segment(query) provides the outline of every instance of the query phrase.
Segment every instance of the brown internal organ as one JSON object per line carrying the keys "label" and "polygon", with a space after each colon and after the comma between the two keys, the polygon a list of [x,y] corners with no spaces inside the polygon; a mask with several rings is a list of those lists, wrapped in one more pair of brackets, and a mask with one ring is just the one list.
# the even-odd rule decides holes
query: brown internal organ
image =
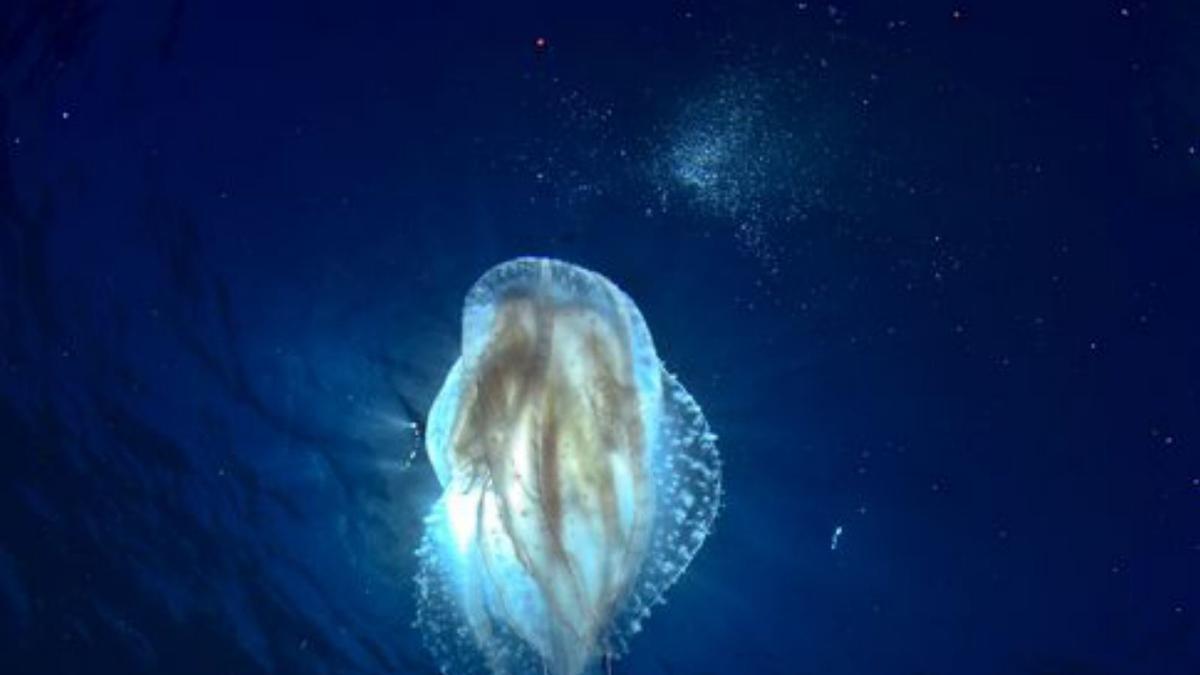
{"label": "brown internal organ", "polygon": [[453,438],[453,459],[475,479],[505,485],[515,480],[539,507],[555,554],[563,557],[561,530],[564,511],[588,509],[587,496],[595,499],[610,537],[619,532],[612,475],[607,453],[631,453],[632,466],[639,466],[644,449],[643,421],[633,380],[633,370],[626,327],[615,318],[579,304],[564,304],[532,294],[512,296],[498,304],[490,342],[469,374],[468,387],[457,416]]}

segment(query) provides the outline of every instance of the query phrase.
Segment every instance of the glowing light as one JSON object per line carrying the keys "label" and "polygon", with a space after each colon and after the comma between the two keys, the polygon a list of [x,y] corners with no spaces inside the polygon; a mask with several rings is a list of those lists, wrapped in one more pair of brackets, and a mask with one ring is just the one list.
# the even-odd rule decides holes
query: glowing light
{"label": "glowing light", "polygon": [[417,624],[443,672],[548,673],[578,675],[601,655],[619,656],[662,595],[684,571],[709,532],[721,501],[720,457],[702,412],[678,381],[663,369],[640,311],[626,295],[601,275],[560,261],[526,258],[502,264],[487,272],[469,291],[464,309],[462,354],[450,371],[430,411],[425,447],[444,491],[428,517],[419,556]]}

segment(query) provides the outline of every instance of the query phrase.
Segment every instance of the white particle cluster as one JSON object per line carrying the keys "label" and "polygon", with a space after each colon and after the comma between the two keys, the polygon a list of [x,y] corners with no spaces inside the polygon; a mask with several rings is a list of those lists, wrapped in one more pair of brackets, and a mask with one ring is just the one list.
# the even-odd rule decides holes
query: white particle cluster
{"label": "white particle cluster", "polygon": [[[807,209],[824,197],[814,176],[824,142],[816,125],[804,126],[803,115],[795,119],[796,94],[789,90],[792,78],[761,77],[750,71],[741,70],[719,77],[700,89],[681,107],[669,125],[652,165],[662,210],[679,203],[700,217],[728,228],[745,251],[760,261],[769,272],[779,271],[779,251],[769,235],[770,231],[793,220],[802,220]],[[810,143],[801,140],[811,134]]]}

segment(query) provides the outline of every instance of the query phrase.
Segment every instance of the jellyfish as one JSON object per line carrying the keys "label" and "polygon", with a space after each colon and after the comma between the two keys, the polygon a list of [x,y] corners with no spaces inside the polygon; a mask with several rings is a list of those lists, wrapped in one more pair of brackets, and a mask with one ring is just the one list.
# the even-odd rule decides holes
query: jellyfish
{"label": "jellyfish", "polygon": [[489,269],[469,290],[464,304],[461,350],[433,403],[427,419],[426,450],[442,491],[427,517],[418,556],[416,624],[439,667],[445,673],[543,673],[577,675],[627,653],[630,638],[688,566],[709,533],[722,501],[721,464],[715,440],[698,405],[659,359],[644,319],[632,300],[604,276],[569,263],[545,258],[518,258]]}

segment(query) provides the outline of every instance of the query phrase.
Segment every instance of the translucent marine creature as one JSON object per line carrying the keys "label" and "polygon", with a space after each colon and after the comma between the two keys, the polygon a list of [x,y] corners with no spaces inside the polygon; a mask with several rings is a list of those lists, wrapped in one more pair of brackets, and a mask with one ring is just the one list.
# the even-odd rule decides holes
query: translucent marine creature
{"label": "translucent marine creature", "polygon": [[686,568],[708,534],[721,502],[721,465],[715,441],[699,407],[661,363],[641,313],[627,295],[601,275],[561,261],[523,257],[492,268],[469,290],[464,307],[462,353],[451,369],[429,413],[425,448],[444,491],[427,517],[417,578],[418,626],[443,672],[542,673],[577,675],[604,658],[619,657],[651,609]]}

